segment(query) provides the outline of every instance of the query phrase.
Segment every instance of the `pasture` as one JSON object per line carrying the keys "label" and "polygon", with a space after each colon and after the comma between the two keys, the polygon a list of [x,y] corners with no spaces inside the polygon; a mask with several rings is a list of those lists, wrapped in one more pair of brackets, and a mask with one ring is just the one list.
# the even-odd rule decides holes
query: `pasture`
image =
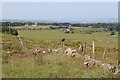
{"label": "pasture", "polygon": [[[2,67],[3,72],[2,77],[5,78],[116,78],[117,76],[116,74],[115,76],[112,72],[104,71],[101,68],[94,66],[90,68],[85,68],[84,63],[84,58],[72,58],[63,54],[64,53],[59,54],[59,53],[52,52],[45,54],[42,55],[36,58],[33,54],[32,56],[33,51],[37,48],[38,48],[45,51],[50,48],[53,49],[60,48],[61,46],[60,42],[63,37],[66,39],[65,42],[65,48],[70,48],[78,50],[78,48],[82,42],[83,43],[86,42],[88,47],[89,46],[90,46],[90,50],[86,51],[86,54],[92,53],[92,40],[95,39],[95,49],[96,47],[95,55],[95,59],[100,60],[102,60],[102,54],[103,54],[106,42],[109,42],[107,52],[107,57],[104,61],[104,62],[114,64],[112,65],[117,65],[118,55],[118,35],[114,36],[111,36],[110,33],[106,32],[98,32],[90,34],[77,33],[71,34],[73,33],[66,33],[66,34],[61,30],[18,30],[20,37],[22,37],[25,48],[22,48],[17,37],[12,35],[6,34],[2,34],[3,43],[3,69]],[[88,28],[76,28],[78,27],[74,28],[77,30],[84,30]],[[11,44],[12,45],[4,43],[6,42],[10,42]],[[16,53],[12,53],[13,50],[17,52]]]}
{"label": "pasture", "polygon": [[12,28],[18,29],[27,28],[25,29],[32,28],[30,29],[36,28],[36,29],[40,28],[45,29],[45,28],[49,28],[49,26],[20,26],[22,27],[18,26],[16,26]]}
{"label": "pasture", "polygon": [[35,30],[37,31],[31,30],[19,30],[19,35],[25,38],[36,40],[46,40],[44,41],[48,40],[46,41],[51,40],[59,41],[63,38],[66,38],[66,40],[77,41],[85,42],[89,45],[92,45],[92,40],[95,39],[96,41],[95,45],[100,47],[104,47],[106,42],[109,42],[109,47],[112,48],[118,48],[118,38],[117,34],[116,36],[111,36],[110,33],[106,32],[99,32],[91,34],[82,34],[78,33],[70,34],[66,34],[62,31],[58,30]]}

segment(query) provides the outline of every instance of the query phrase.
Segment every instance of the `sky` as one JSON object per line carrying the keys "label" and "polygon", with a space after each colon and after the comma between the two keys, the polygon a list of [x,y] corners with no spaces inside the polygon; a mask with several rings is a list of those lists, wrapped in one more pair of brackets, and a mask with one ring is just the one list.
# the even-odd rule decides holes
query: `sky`
{"label": "sky", "polygon": [[11,19],[28,20],[38,20],[55,21],[65,21],[69,22],[72,21],[76,22],[83,21],[89,21],[87,22],[94,21],[98,21],[113,20],[117,20],[118,14],[118,3],[116,2],[3,2],[2,5],[2,19]]}
{"label": "sky", "polygon": [[1,2],[119,2],[119,0],[1,0]]}

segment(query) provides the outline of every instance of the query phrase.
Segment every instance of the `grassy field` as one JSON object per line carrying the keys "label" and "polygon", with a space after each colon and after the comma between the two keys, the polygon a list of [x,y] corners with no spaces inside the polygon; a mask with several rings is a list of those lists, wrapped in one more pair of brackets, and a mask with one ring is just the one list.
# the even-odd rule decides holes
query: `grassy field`
{"label": "grassy field", "polygon": [[76,41],[80,41],[85,42],[90,45],[91,45],[92,40],[95,39],[96,41],[95,45],[97,46],[104,47],[106,42],[109,42],[109,45],[107,45],[111,48],[118,48],[118,36],[111,36],[110,33],[106,32],[101,32],[90,34],[82,34],[78,33],[72,34],[66,34],[63,32],[59,30],[35,30],[37,31],[31,30],[20,30],[19,32],[20,36],[24,37],[25,38],[36,40],[61,40],[63,37],[67,39],[67,40]]}
{"label": "grassy field", "polygon": [[69,57],[61,55],[62,54],[55,54],[51,53],[53,54],[44,55],[43,57],[36,60],[33,56],[27,57],[26,58],[12,57],[12,58],[9,62],[8,64],[3,64],[3,77],[8,78],[102,78],[102,77],[106,78],[110,78],[117,77],[117,76],[112,74],[112,73],[105,71],[104,71],[101,69],[97,67],[93,67],[90,69],[86,69],[83,64],[83,59],[73,59]]}
{"label": "grassy field", "polygon": [[[108,42],[109,42],[108,46],[107,57],[104,61],[104,62],[114,64],[112,65],[117,65],[118,53],[116,49],[118,49],[118,36],[112,36],[107,32],[99,32],[91,34],[73,33],[75,34],[65,34],[63,31],[59,30],[19,30],[19,34],[23,39],[23,41],[25,48],[22,48],[17,37],[12,35],[6,34],[2,34],[3,43],[4,43],[2,47],[3,47],[3,57],[2,64],[3,62],[2,73],[2,77],[5,78],[110,78],[117,77],[117,75],[114,75],[112,72],[104,71],[100,68],[95,66],[91,68],[85,68],[83,61],[85,59],[81,58],[77,59],[76,58],[72,58],[68,56],[62,54],[54,53],[50,53],[42,55],[37,58],[33,55],[32,54],[34,49],[37,48],[45,50],[49,48],[53,48],[52,49],[56,48],[60,48],[61,46],[62,45],[58,44],[63,37],[67,38],[66,39],[65,44],[65,48],[67,48],[69,47],[73,49],[78,49],[79,45],[84,42],[86,42],[88,47],[89,44],[91,49],[86,53],[92,53],[92,40],[94,39],[96,40],[95,45],[96,46],[95,57],[97,60],[101,60],[102,55],[104,50],[105,43]],[[10,54],[13,50],[17,52],[18,53],[12,54]],[[12,44],[8,44],[7,42],[11,43]]]}
{"label": "grassy field", "polygon": [[16,27],[12,27],[16,29],[27,28],[40,28],[44,29],[45,28],[49,28],[51,26],[14,26]]}

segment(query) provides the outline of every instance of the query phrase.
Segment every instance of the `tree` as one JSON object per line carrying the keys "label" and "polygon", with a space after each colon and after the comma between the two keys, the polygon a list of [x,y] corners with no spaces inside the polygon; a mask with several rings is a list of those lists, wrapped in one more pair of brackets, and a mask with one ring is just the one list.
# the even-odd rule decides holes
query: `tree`
{"label": "tree", "polygon": [[106,29],[109,31],[113,31],[114,29],[115,28],[111,26]]}
{"label": "tree", "polygon": [[18,35],[18,31],[15,29],[12,30],[14,31],[10,34],[16,35],[17,36]]}
{"label": "tree", "polygon": [[15,29],[14,29],[7,27],[3,27],[2,29],[2,33],[6,33],[4,32],[17,36],[18,35],[18,31]]}

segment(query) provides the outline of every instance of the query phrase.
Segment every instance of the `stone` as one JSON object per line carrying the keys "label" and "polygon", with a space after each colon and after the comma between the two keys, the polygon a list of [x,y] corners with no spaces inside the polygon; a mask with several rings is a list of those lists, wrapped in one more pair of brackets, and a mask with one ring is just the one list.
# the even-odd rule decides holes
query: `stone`
{"label": "stone", "polygon": [[65,50],[65,54],[68,55],[68,53],[71,53],[69,52],[73,49],[69,48]]}
{"label": "stone", "polygon": [[34,53],[32,54],[37,55],[41,54],[40,53],[40,50],[39,49],[35,49]]}
{"label": "stone", "polygon": [[43,54],[47,53],[45,52],[47,51],[43,51]]}

